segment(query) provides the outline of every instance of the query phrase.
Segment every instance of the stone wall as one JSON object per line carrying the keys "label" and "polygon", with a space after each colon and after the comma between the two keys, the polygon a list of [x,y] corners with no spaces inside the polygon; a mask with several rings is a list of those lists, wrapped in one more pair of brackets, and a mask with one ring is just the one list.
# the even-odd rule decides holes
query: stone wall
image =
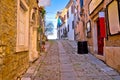
{"label": "stone wall", "polygon": [[17,1],[19,0],[0,0],[0,80],[14,80],[22,74],[24,73],[27,68],[28,68],[29,64],[28,59],[29,61],[28,55],[28,51],[24,51],[22,52],[16,53],[16,44],[17,22]]}
{"label": "stone wall", "polygon": [[[120,55],[119,52],[120,54],[120,33],[119,35],[115,35],[111,36],[109,34],[108,39],[106,37],[104,42],[105,44],[104,49],[104,53],[105,55],[101,57],[104,57],[104,60],[107,64],[120,72],[120,57],[119,59]],[[89,15],[88,12],[89,11],[88,8],[89,1],[92,1],[90,0],[85,0],[85,5],[86,3],[85,7],[86,19],[85,18],[86,22],[85,22],[86,24],[89,19],[92,23],[93,22],[95,17],[99,17],[97,16],[98,14],[98,10],[100,10],[105,7],[107,7],[107,5],[113,0],[104,0],[103,4],[102,4],[95,10],[96,11],[92,13],[94,14]],[[90,52],[95,54],[95,51],[92,49],[94,49],[93,42],[93,35],[94,37],[93,33],[94,35],[93,30],[95,25],[94,22],[91,26],[92,31],[91,34],[92,37],[91,38],[87,38]],[[101,59],[100,57],[99,59]]]}
{"label": "stone wall", "polygon": [[[120,34],[119,35],[113,35],[113,36],[111,36],[110,35],[108,36],[108,40],[106,39],[105,43],[106,42],[106,45],[107,47],[120,47]],[[105,5],[107,7],[107,6],[112,0],[107,0],[105,1]],[[109,29],[108,29],[109,30]],[[109,34],[109,33],[108,33]]]}
{"label": "stone wall", "polygon": [[24,73],[28,67],[28,62],[29,64],[28,60],[28,56],[27,52],[22,52],[18,53],[14,53],[13,55],[6,55],[3,59],[3,64],[1,68],[1,71],[0,71],[2,75],[2,80],[16,80],[19,76],[20,78],[20,75]]}
{"label": "stone wall", "polygon": [[105,47],[105,52],[106,58],[105,56],[106,62],[107,64],[115,69],[120,72],[120,47]]}
{"label": "stone wall", "polygon": [[106,46],[113,47],[120,47],[120,35],[116,35],[112,36],[108,36],[108,40],[106,40]]}
{"label": "stone wall", "polygon": [[[119,59],[120,55],[119,52],[120,54],[120,33],[119,35],[115,35],[111,36],[109,34],[108,39],[105,40],[105,49],[104,47],[105,52],[105,56],[106,62],[107,64],[115,69],[120,72],[120,57]],[[108,4],[113,0],[106,0],[106,4]]]}

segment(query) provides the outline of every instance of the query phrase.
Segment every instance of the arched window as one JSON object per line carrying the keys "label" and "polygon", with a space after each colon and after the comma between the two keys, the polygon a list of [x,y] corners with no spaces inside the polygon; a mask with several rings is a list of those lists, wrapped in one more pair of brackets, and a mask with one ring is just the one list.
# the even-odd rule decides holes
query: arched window
{"label": "arched window", "polygon": [[32,20],[35,20],[35,13],[33,13],[32,16]]}
{"label": "arched window", "polygon": [[31,11],[31,17],[30,15],[31,22],[35,22],[36,18],[35,14],[36,12],[35,8],[34,10],[33,8]]}

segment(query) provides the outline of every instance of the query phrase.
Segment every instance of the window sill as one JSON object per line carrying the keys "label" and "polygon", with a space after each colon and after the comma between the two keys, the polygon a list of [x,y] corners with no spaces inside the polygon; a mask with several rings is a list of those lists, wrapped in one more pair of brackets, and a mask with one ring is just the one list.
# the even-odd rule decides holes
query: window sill
{"label": "window sill", "polygon": [[20,52],[29,51],[28,47],[22,46],[17,46],[16,48],[16,52]]}

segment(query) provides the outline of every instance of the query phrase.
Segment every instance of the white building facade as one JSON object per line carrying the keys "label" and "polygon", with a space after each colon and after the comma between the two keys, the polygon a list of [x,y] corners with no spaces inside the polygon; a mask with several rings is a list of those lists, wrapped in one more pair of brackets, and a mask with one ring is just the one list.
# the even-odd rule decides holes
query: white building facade
{"label": "white building facade", "polygon": [[73,15],[71,8],[72,10],[72,3],[71,5],[68,9],[67,16],[67,23],[68,35],[68,39],[70,40],[74,40],[74,13]]}
{"label": "white building facade", "polygon": [[74,26],[75,22],[74,20],[75,16],[74,18],[75,13],[75,9],[74,2],[73,0],[70,0],[66,6],[63,11],[60,11],[62,12],[58,15],[57,13],[57,16],[61,19],[62,23],[59,27],[58,25],[57,31],[58,29],[58,39],[62,39],[75,40],[75,24]]}

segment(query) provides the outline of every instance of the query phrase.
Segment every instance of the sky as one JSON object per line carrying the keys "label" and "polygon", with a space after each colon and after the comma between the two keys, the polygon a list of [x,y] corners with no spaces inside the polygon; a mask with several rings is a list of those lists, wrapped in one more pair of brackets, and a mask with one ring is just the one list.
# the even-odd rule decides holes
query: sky
{"label": "sky", "polygon": [[65,7],[69,1],[70,0],[51,0],[51,1],[50,5],[45,8],[46,10],[46,23],[49,22],[53,22],[54,26],[54,34],[53,35],[49,35],[48,38],[49,39],[56,39],[57,37],[57,20],[55,18],[57,11],[60,11],[65,8]]}

